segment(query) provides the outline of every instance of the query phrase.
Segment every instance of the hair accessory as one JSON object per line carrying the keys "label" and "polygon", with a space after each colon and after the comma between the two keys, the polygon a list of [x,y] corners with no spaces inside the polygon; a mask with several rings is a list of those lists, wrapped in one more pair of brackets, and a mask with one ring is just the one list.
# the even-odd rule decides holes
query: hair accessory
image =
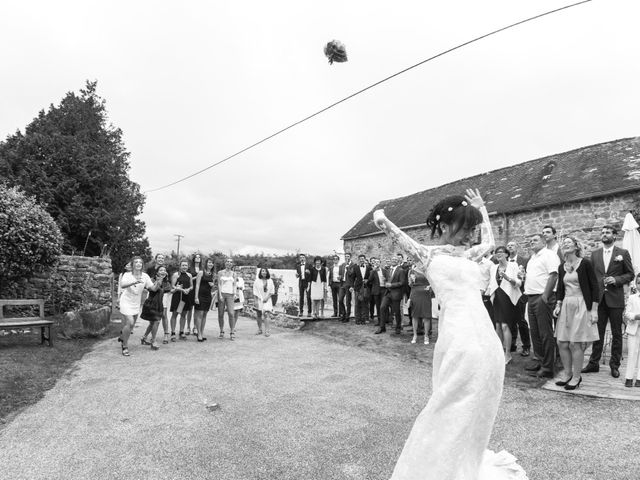
{"label": "hair accessory", "polygon": [[463,200],[461,203],[461,205],[465,207],[469,205],[468,204],[467,202]]}
{"label": "hair accessory", "polygon": [[439,214],[435,216],[436,221],[439,221],[440,219],[440,215]]}
{"label": "hair accessory", "polygon": [[453,207],[448,207],[448,209],[446,209],[450,212],[453,211]]}

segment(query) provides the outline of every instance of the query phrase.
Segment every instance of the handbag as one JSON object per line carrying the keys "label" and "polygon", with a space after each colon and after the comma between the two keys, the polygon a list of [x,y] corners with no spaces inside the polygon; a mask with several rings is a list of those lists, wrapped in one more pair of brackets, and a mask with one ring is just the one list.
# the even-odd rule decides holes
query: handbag
{"label": "handbag", "polygon": [[160,293],[155,293],[147,298],[143,304],[142,309],[140,316],[142,319],[150,321],[159,321],[162,317],[164,307],[162,301],[163,295],[161,291]]}

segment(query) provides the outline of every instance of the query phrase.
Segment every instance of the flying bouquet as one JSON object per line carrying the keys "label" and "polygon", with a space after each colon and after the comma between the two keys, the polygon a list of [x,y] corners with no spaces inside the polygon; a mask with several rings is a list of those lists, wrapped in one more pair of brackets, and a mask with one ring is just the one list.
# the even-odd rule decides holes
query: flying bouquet
{"label": "flying bouquet", "polygon": [[331,40],[324,48],[324,52],[325,56],[329,59],[329,64],[333,64],[333,62],[340,62],[338,63],[346,62],[347,60],[346,48],[343,43],[336,40]]}

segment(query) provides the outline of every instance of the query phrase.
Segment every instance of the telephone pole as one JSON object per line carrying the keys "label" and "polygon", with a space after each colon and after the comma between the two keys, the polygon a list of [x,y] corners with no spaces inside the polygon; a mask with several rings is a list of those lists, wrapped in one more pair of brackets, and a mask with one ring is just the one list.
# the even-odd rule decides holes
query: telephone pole
{"label": "telephone pole", "polygon": [[185,236],[178,234],[173,235],[177,237],[177,256],[179,262],[180,256],[180,240]]}

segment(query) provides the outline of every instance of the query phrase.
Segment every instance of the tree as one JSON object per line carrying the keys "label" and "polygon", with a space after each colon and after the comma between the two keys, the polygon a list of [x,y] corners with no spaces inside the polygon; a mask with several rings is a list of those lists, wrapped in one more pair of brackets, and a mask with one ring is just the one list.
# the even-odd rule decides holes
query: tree
{"label": "tree", "polygon": [[28,195],[33,195],[43,205],[59,226],[64,238],[64,251],[68,253],[84,253],[92,257],[110,250],[115,269],[120,270],[131,255],[150,256],[149,242],[145,237],[145,224],[136,218],[141,214],[145,199],[138,185],[128,178],[129,155],[122,141],[122,131],[108,123],[105,101],[96,94],[97,82],[88,82],[79,94],[69,91],[58,106],[51,105],[47,111],[43,111],[26,127],[24,135],[19,130],[0,144],[0,174],[13,184],[21,186]]}
{"label": "tree", "polygon": [[52,266],[56,263],[61,252],[63,238],[57,225],[53,219],[41,205],[37,204],[34,198],[28,196],[17,187],[10,188],[0,182],[0,292],[4,295],[12,296],[11,292],[14,282],[24,278],[29,278],[37,268],[46,268]]}

